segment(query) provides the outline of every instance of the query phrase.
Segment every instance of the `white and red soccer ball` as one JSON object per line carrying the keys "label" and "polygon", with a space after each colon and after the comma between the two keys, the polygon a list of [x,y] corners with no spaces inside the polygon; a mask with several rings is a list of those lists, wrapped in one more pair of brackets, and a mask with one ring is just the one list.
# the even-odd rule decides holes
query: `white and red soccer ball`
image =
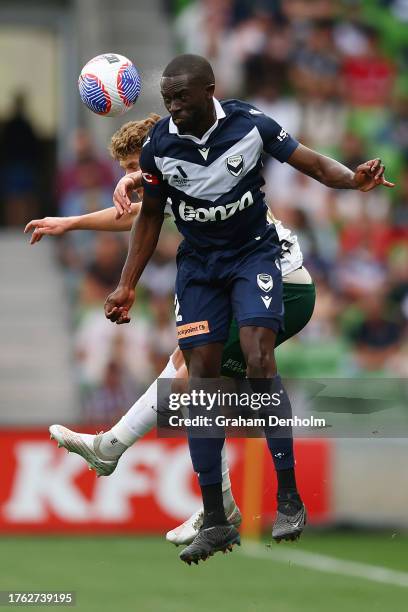
{"label": "white and red soccer ball", "polygon": [[106,53],[95,57],[86,64],[81,71],[78,82],[80,96],[85,105],[94,113],[104,116],[119,116],[128,111],[136,102],[141,90],[141,79],[137,70],[131,61],[122,55],[115,53]]}

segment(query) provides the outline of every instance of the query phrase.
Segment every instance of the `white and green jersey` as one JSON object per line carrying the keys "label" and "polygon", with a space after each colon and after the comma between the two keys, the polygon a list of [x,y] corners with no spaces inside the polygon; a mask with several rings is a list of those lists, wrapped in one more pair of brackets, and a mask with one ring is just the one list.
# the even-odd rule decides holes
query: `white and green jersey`
{"label": "white and green jersey", "polygon": [[297,237],[277,219],[273,215],[269,210],[267,216],[269,222],[274,223],[282,248],[282,254],[280,260],[281,264],[282,278],[299,268],[303,265],[303,257]]}

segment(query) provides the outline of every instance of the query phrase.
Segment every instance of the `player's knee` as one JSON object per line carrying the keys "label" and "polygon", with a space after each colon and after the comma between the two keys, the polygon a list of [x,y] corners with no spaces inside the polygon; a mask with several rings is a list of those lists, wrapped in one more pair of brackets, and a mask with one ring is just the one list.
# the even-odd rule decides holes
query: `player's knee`
{"label": "player's knee", "polygon": [[215,348],[214,352],[206,346],[207,347],[199,347],[192,352],[189,361],[189,376],[196,378],[214,378],[219,376],[221,359],[221,350],[213,345],[210,346]]}
{"label": "player's knee", "polygon": [[247,357],[247,377],[259,377],[263,376],[263,374],[265,367],[265,356],[259,351],[251,351]]}
{"label": "player's knee", "polygon": [[258,347],[255,349],[250,350],[247,356],[247,378],[266,378],[276,373],[276,366],[273,351],[269,351]]}

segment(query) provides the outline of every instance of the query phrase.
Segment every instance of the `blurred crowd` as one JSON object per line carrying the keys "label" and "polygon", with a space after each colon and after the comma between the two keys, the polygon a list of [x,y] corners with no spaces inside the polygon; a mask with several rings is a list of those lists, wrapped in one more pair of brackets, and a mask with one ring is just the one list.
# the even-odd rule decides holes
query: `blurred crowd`
{"label": "blurred crowd", "polygon": [[[272,117],[302,143],[341,161],[351,168],[368,159],[380,156],[386,166],[386,177],[397,184],[394,190],[379,188],[365,195],[354,191],[330,190],[280,162],[264,159],[266,201],[275,215],[298,236],[306,264],[317,285],[316,312],[304,332],[277,350],[280,374],[301,377],[408,376],[408,77],[408,0],[341,1],[321,0],[196,0],[168,0],[164,5],[174,32],[175,52],[202,53],[213,65],[217,79],[216,94],[218,98],[240,97],[247,100]],[[175,256],[180,237],[170,222],[162,232],[160,243],[141,280],[131,325],[117,326],[106,322],[103,312],[103,300],[116,286],[127,250],[128,233],[120,234],[79,232],[65,235],[59,243],[59,257],[66,274],[70,298],[75,306],[75,340],[78,376],[83,393],[84,419],[93,422],[111,421],[124,411],[163,368],[176,343],[175,325],[173,312]],[[59,215],[77,215],[110,206],[119,168],[101,152],[95,150],[87,133],[80,131],[73,135],[71,160],[59,171],[57,185]]]}
{"label": "blurred crowd", "polygon": [[408,313],[408,2],[403,0],[251,0],[203,0],[190,2],[182,0],[168,3],[179,51],[204,54],[213,65],[217,77],[216,94],[219,98],[237,97],[246,99],[273,118],[305,145],[337,159],[354,170],[360,162],[381,156],[389,179],[396,182],[395,190],[378,189],[366,194],[353,191],[331,190],[285,165],[265,159],[265,194],[273,213],[298,236],[307,266],[317,284],[317,304],[313,319],[302,334],[280,347],[278,353],[280,374],[298,376],[402,376],[408,373],[407,319]]}

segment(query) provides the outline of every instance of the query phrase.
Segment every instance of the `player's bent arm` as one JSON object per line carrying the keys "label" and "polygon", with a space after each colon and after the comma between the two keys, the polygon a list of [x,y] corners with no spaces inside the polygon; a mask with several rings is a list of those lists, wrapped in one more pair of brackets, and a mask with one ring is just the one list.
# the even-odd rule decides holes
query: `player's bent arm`
{"label": "player's bent arm", "polygon": [[299,143],[299,145],[288,159],[289,164],[303,173],[308,175],[329,187],[341,189],[358,189],[362,191],[368,191],[379,185],[383,185],[389,187],[395,186],[384,178],[385,167],[379,158],[368,161],[358,166],[355,172],[354,172],[339,162],[331,158],[314,151]]}
{"label": "player's bent arm", "polygon": [[123,269],[118,287],[107,297],[104,307],[106,317],[117,324],[130,323],[129,313],[135,298],[135,287],[146,265],[150,259],[156,247],[163,222],[166,197],[148,195],[145,190],[140,213],[134,221],[129,242],[128,255]]}

